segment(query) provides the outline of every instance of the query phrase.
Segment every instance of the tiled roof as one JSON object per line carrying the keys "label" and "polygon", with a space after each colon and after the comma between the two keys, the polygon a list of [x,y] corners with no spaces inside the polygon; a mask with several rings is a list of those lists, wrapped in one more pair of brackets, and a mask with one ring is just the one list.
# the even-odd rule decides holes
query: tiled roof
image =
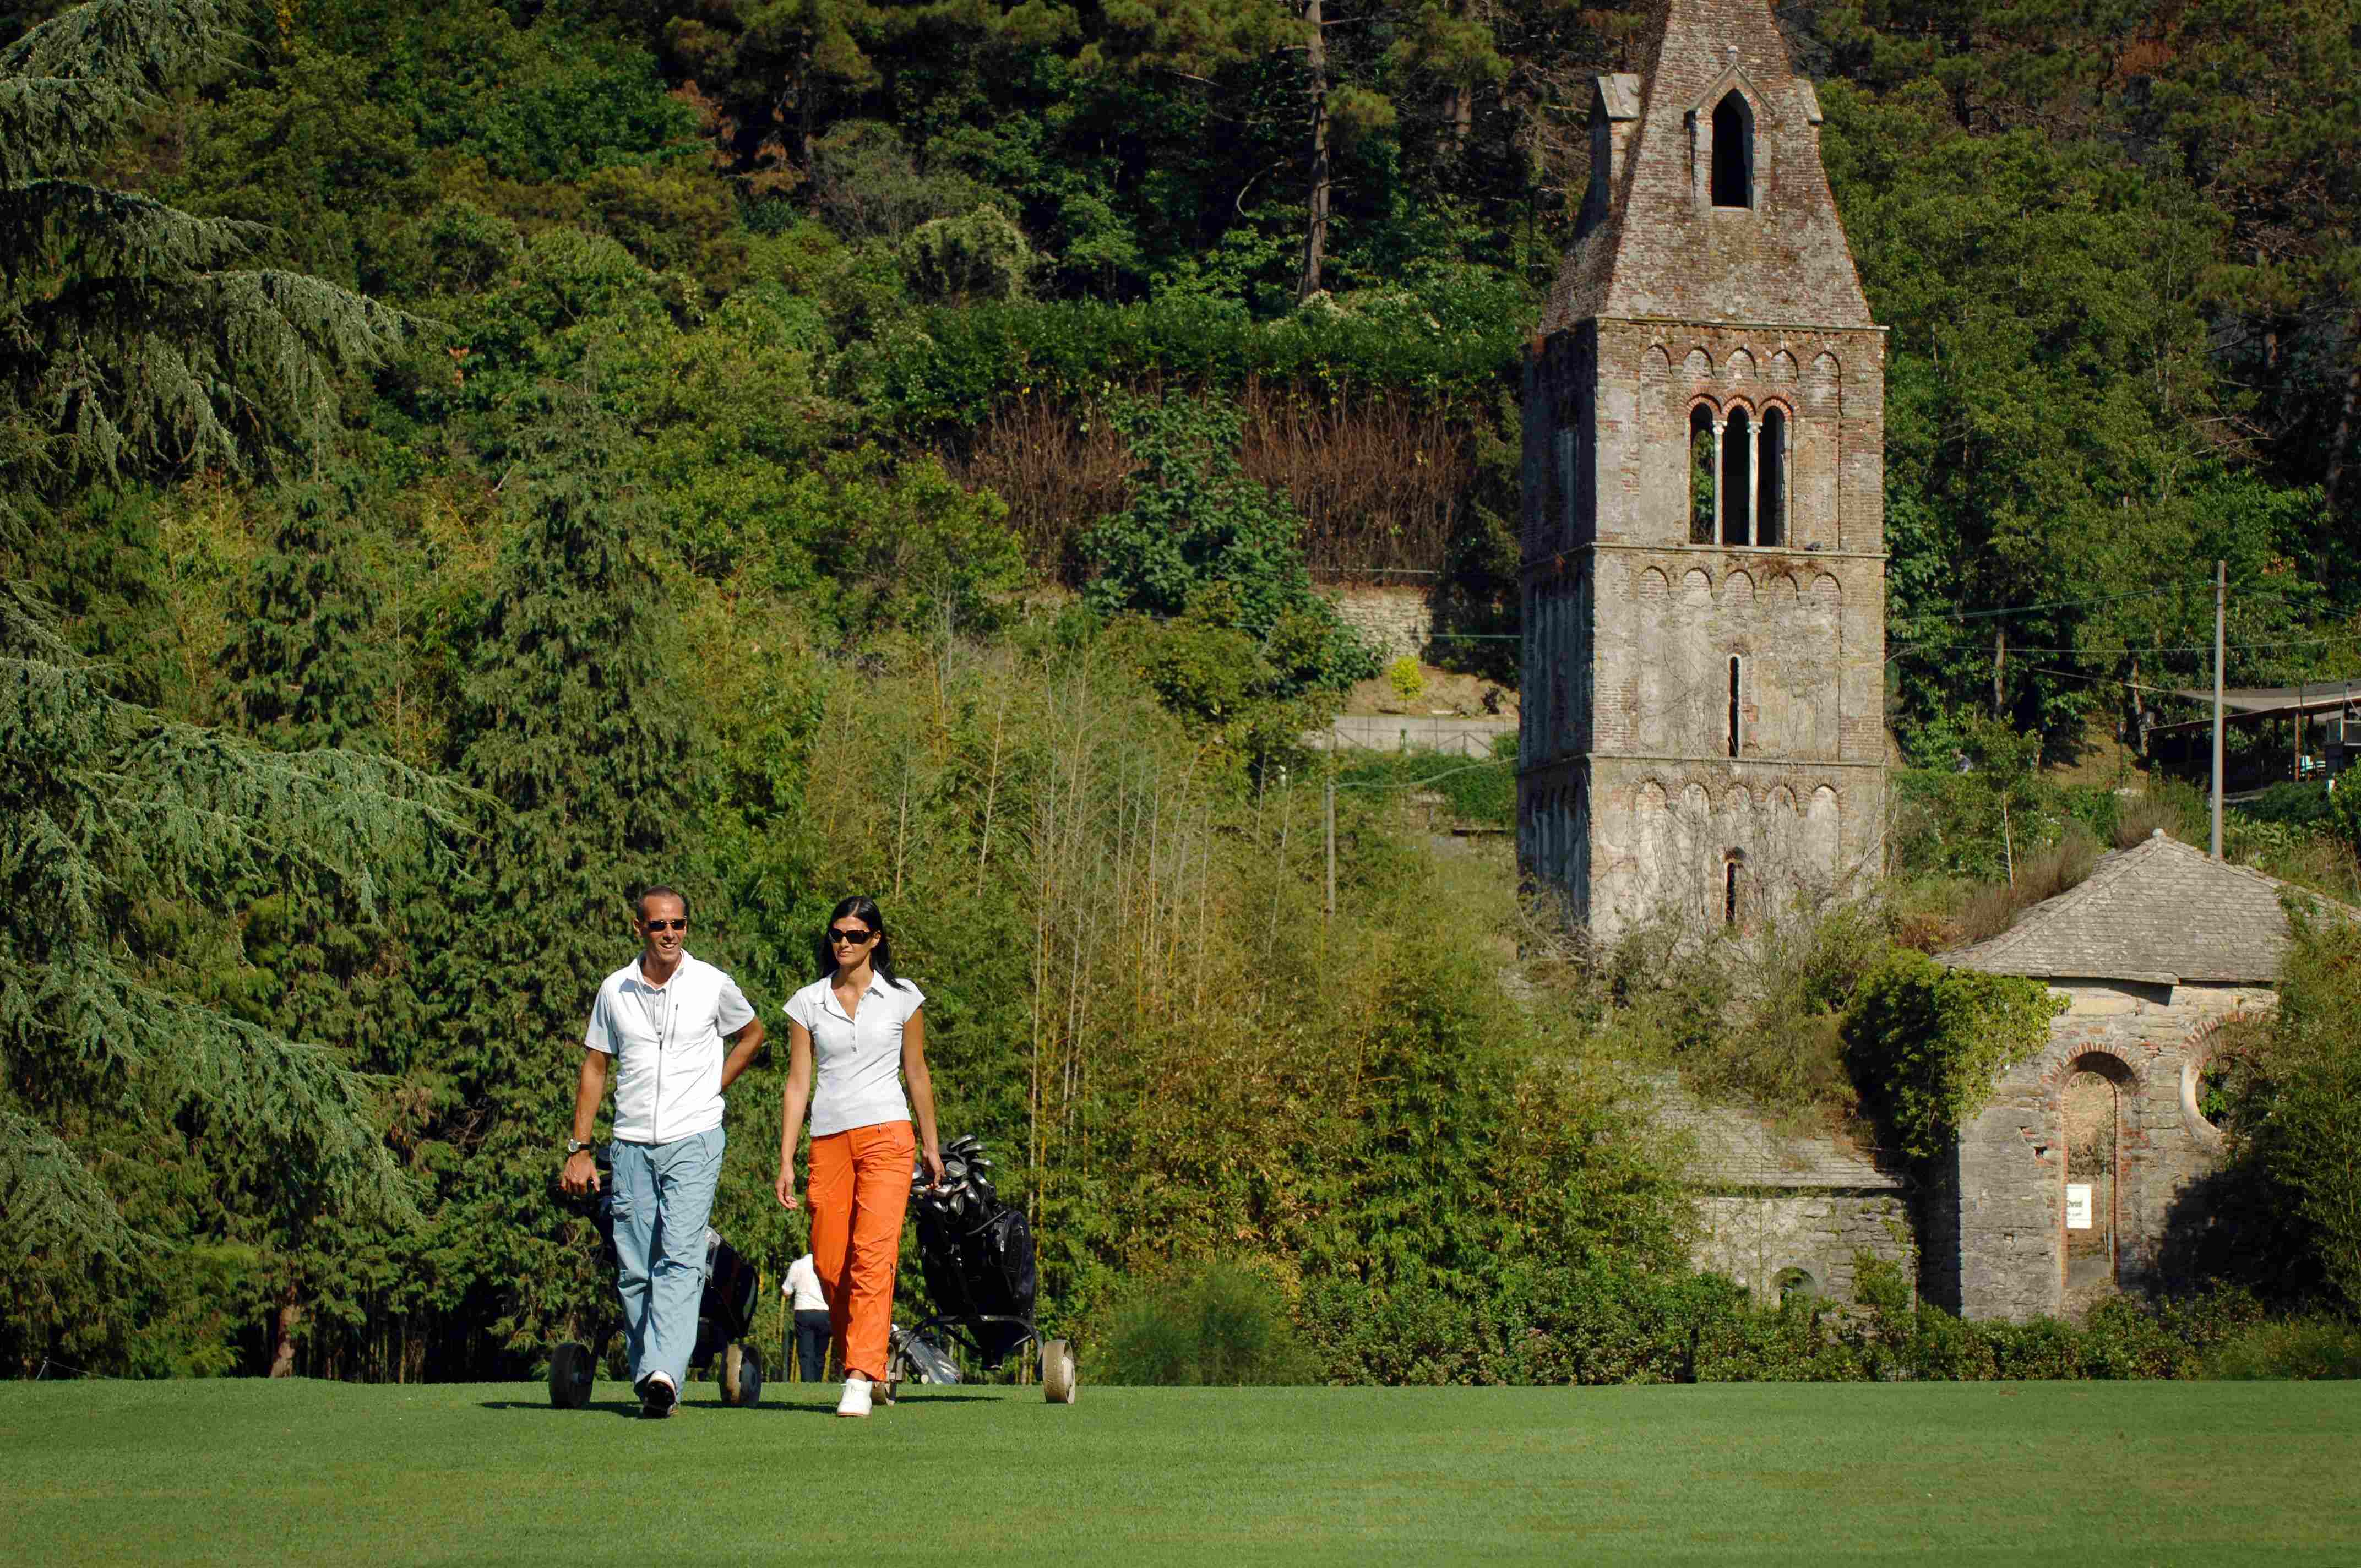
{"label": "tiled roof", "polygon": [[1696,1151],[1688,1172],[1693,1182],[1705,1187],[1823,1190],[1894,1190],[1904,1185],[1834,1136],[1788,1135],[1774,1132],[1757,1115],[1742,1108],[1707,1104],[1667,1076],[1651,1080],[1656,1095],[1653,1121],[1662,1129],[1689,1133]]}
{"label": "tiled roof", "polygon": [[2187,981],[2270,983],[2277,981],[2290,938],[2281,895],[2297,893],[2348,915],[2361,914],[2251,869],[2219,861],[2160,831],[2131,849],[2106,855],[2081,884],[2029,908],[2002,935],[1938,956],[1943,963],[1987,971],[2042,978],[2125,979],[2166,983]]}

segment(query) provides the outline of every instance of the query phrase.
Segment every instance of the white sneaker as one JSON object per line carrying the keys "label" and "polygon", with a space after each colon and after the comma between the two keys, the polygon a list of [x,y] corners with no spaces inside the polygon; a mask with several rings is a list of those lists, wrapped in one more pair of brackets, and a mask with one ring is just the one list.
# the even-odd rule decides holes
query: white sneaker
{"label": "white sneaker", "polygon": [[856,1373],[847,1377],[836,1413],[840,1417],[866,1417],[871,1414],[872,1399],[872,1381],[867,1376]]}

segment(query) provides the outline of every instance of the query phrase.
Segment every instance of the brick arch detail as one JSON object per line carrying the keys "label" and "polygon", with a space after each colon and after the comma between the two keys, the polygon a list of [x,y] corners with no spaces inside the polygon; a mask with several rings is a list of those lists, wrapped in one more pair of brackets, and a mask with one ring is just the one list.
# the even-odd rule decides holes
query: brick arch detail
{"label": "brick arch detail", "polygon": [[2057,1044],[2045,1047],[2044,1063],[2038,1081],[2046,1101],[2055,1103],[2061,1093],[2065,1081],[2076,1069],[2076,1064],[2090,1057],[2107,1057],[2122,1069],[2128,1082],[2136,1088],[2143,1081],[2139,1064],[2127,1050],[2112,1043],[2085,1041]]}
{"label": "brick arch detail", "polygon": [[2240,1009],[2202,1022],[2183,1037],[2180,1045],[2178,1080],[2180,1108],[2183,1127],[2197,1145],[2211,1155],[2222,1153],[2225,1141],[2222,1129],[2204,1117],[2197,1101],[2203,1070],[2214,1053],[2214,1047],[2224,1031],[2232,1025],[2251,1022],[2259,1014]]}

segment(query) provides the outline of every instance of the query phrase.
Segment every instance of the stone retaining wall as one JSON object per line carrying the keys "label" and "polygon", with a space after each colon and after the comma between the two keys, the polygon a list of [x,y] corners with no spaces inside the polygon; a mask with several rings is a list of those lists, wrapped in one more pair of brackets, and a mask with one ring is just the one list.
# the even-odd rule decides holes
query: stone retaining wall
{"label": "stone retaining wall", "polygon": [[1381,662],[1388,663],[1403,655],[1423,659],[1435,631],[1435,619],[1427,588],[1411,587],[1339,587],[1323,590],[1337,604],[1341,618],[1377,650]]}

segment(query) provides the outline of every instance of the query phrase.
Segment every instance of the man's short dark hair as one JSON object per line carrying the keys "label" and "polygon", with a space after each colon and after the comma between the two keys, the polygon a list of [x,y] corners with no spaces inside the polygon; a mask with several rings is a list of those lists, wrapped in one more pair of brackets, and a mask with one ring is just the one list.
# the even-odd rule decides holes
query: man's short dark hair
{"label": "man's short dark hair", "polygon": [[681,902],[684,918],[687,915],[688,905],[686,896],[671,886],[660,884],[644,889],[634,900],[634,912],[637,918],[643,920],[647,918],[645,905],[649,899],[659,897],[669,897]]}

